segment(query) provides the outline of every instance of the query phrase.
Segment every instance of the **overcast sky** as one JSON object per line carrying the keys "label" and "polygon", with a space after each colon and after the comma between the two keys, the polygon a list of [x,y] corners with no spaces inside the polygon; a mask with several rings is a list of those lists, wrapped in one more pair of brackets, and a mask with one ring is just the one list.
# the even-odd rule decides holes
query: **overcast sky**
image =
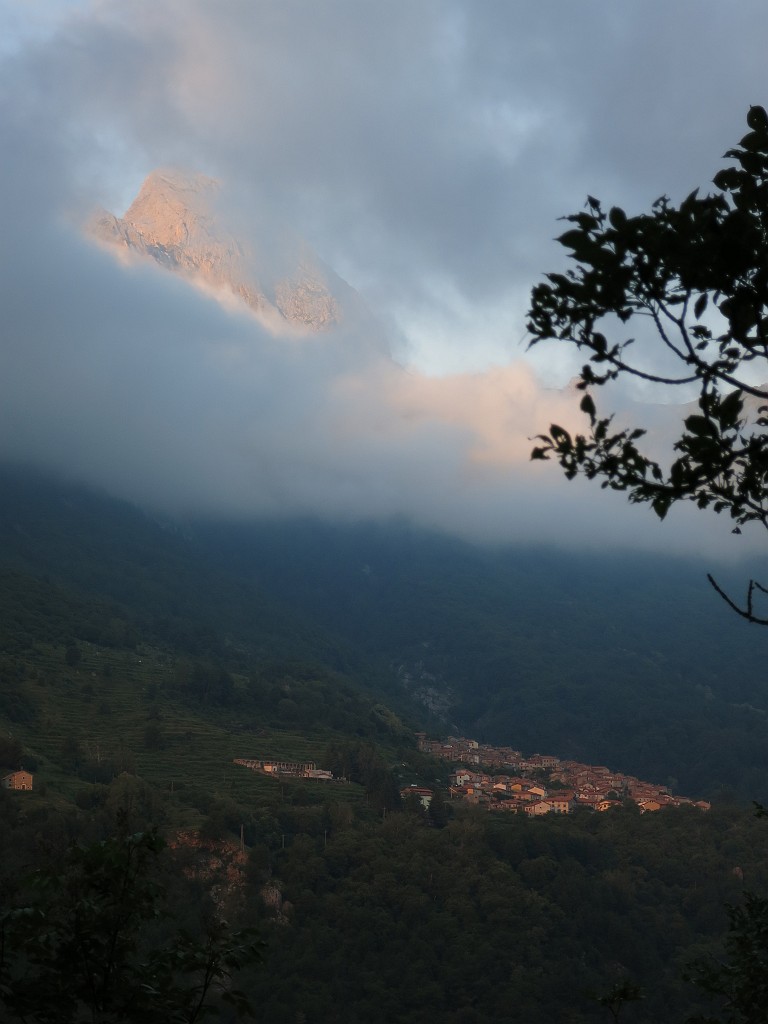
{"label": "overcast sky", "polygon": [[[587,192],[640,213],[662,192],[676,199],[713,178],[725,149],[739,141],[749,103],[768,103],[768,7],[760,0],[725,4],[708,0],[541,0],[165,0],[0,0],[0,245],[3,340],[0,349],[0,454],[60,468],[127,497],[183,512],[408,516],[474,537],[706,547],[713,537],[700,517],[681,515],[665,526],[588,486],[565,484],[554,466],[527,463],[530,435],[572,415],[560,389],[578,366],[553,348],[530,357],[525,350],[525,312],[530,289],[544,272],[561,267],[557,216],[581,209]],[[387,345],[374,349],[343,329],[304,345],[285,341],[156,269],[122,266],[84,240],[77,226],[95,203],[122,214],[149,171],[166,164],[216,176],[239,201],[243,229],[263,221],[301,236],[362,295],[383,322]],[[730,545],[728,529],[719,529],[717,544]]]}

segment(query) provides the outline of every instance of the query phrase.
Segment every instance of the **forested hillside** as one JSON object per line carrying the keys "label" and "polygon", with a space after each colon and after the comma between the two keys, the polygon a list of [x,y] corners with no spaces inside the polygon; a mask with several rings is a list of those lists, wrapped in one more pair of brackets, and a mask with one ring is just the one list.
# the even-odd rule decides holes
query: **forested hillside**
{"label": "forested hillside", "polygon": [[[56,585],[66,590],[66,601],[51,605],[47,628],[53,640],[95,639],[169,645],[193,657],[226,661],[229,671],[256,662],[306,661],[381,699],[409,721],[438,733],[455,731],[485,740],[611,766],[701,797],[726,794],[763,799],[768,761],[768,716],[761,669],[768,654],[768,633],[747,625],[730,613],[705,582],[706,566],[683,560],[548,549],[486,549],[399,524],[332,526],[306,520],[253,524],[176,523],[159,521],[134,508],[76,487],[8,469],[1,474],[4,499],[0,513],[0,565],[20,575],[6,586],[6,641],[13,646],[42,597],[18,605],[13,587]],[[99,605],[102,624],[97,628],[67,625],[66,616],[86,598]],[[308,718],[307,705],[295,701],[294,716]]]}
{"label": "forested hillside", "polygon": [[[426,683],[452,697],[449,716],[510,742],[567,756],[577,750],[629,770],[633,758],[664,771],[690,762],[693,724],[714,743],[733,731],[729,749],[710,752],[710,776],[734,787],[759,771],[758,712],[744,708],[721,726],[716,709],[758,697],[760,642],[745,644],[731,622],[673,655],[672,638],[692,637],[700,596],[675,565],[644,567],[623,559],[601,568],[559,553],[487,552],[399,527],[334,531],[307,523],[259,528],[258,532],[182,530],[83,490],[17,474],[7,474],[0,535],[0,683],[0,767],[33,771],[33,792],[0,792],[0,897],[11,914],[38,898],[24,880],[34,868],[59,871],[114,847],[92,846],[156,828],[169,844],[152,868],[169,916],[142,929],[130,963],[140,964],[181,925],[201,943],[225,914],[228,928],[257,927],[265,962],[244,967],[237,977],[262,1019],[416,1024],[440,1017],[455,1024],[606,1020],[600,997],[627,981],[644,997],[626,1007],[621,1020],[665,1024],[717,1006],[683,979],[687,963],[721,949],[728,903],[740,903],[742,888],[765,889],[766,824],[747,807],[717,803],[709,814],[688,807],[643,815],[631,803],[603,814],[498,817],[450,800],[428,815],[398,793],[415,782],[447,797],[448,766],[416,751],[413,728],[438,716],[421,717],[413,693]],[[347,782],[271,779],[233,762],[238,756],[313,761]],[[679,609],[674,624],[653,606],[652,572]],[[661,751],[675,729],[679,749]],[[221,1022],[246,1019],[222,1008]],[[86,849],[72,862],[71,843]]]}
{"label": "forested hillside", "polygon": [[[130,773],[106,785],[79,783],[75,805],[58,805],[38,794],[0,794],[0,893],[6,906],[23,906],[33,895],[22,882],[34,866],[62,862],[69,844],[101,842],[127,825],[132,831],[158,825],[169,841],[160,876],[167,918],[143,933],[137,956],[146,956],[156,942],[170,942],[178,926],[203,939],[212,920],[225,913],[229,928],[255,927],[264,945],[264,962],[241,971],[236,980],[256,1008],[256,1020],[367,1020],[389,1024],[433,1021],[437,1015],[456,1024],[495,1024],[500,1020],[540,1024],[554,1020],[586,1024],[610,1019],[598,999],[625,982],[637,990],[641,1000],[626,1007],[621,1019],[640,1024],[681,1024],[694,1012],[712,1012],[719,1004],[683,980],[694,961],[719,953],[726,924],[725,902],[740,904],[742,887],[765,888],[765,824],[746,811],[682,809],[640,816],[633,808],[528,821],[524,816],[500,819],[457,807],[444,827],[436,827],[417,814],[393,808],[384,817],[366,799],[344,800],[323,786],[272,785],[272,794],[235,789],[222,796],[232,779],[212,780],[197,790],[211,799],[210,813],[199,821],[200,838],[191,844],[178,831],[179,798]],[[236,820],[246,815],[245,856],[239,854]]]}

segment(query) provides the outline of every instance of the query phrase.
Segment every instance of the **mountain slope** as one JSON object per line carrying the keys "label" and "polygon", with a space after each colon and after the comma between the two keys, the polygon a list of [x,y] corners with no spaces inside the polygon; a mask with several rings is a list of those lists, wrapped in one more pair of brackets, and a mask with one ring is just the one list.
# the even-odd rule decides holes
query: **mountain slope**
{"label": "mountain slope", "polygon": [[[724,785],[746,798],[765,799],[768,774],[768,704],[764,683],[768,632],[750,627],[731,614],[704,583],[704,567],[685,560],[521,549],[488,550],[401,524],[336,526],[309,521],[198,524],[185,531],[155,521],[130,506],[34,475],[5,470],[0,476],[4,499],[0,515],[0,565],[115,606],[106,617],[117,634],[136,632],[150,642],[170,644],[192,656],[224,660],[232,667],[266,661],[308,661],[345,679],[437,733],[456,731],[481,739],[621,769],[696,796],[709,796]],[[4,633],[12,640],[16,611],[9,602]],[[66,643],[66,621],[55,628],[59,643]]]}
{"label": "mountain slope", "polygon": [[218,654],[226,649],[232,658],[239,649],[249,658],[310,658],[341,669],[345,662],[344,652],[330,648],[317,630],[309,627],[288,607],[240,579],[219,571],[176,524],[154,520],[136,507],[71,483],[13,467],[1,466],[0,479],[3,501],[0,510],[0,565],[34,577],[46,579],[79,593],[106,600],[121,608],[150,638],[163,639],[198,654]]}
{"label": "mountain slope", "polygon": [[735,617],[705,584],[705,566],[691,561],[628,554],[612,556],[544,549],[486,549],[400,525],[341,527],[306,522],[199,528],[197,536],[221,565],[290,602],[328,635],[355,647],[431,709],[435,730],[443,717],[453,729],[480,739],[613,766],[664,782],[671,780],[684,792],[710,794],[721,785],[732,785],[751,798],[764,794],[768,772],[768,703],[762,667],[768,654],[768,631],[757,630]]}

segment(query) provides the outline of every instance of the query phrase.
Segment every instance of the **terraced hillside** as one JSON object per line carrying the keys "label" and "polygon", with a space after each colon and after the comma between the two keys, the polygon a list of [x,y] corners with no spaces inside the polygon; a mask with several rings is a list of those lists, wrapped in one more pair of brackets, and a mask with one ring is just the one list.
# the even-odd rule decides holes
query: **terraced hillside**
{"label": "terraced hillside", "polygon": [[[201,665],[169,651],[140,645],[135,650],[115,649],[83,641],[64,645],[40,643],[22,653],[0,655],[0,676],[3,686],[0,729],[23,744],[26,766],[34,770],[36,789],[52,799],[74,800],[90,786],[101,786],[125,771],[139,778],[167,797],[176,826],[197,827],[212,798],[227,801],[235,818],[235,808],[258,810],[283,801],[307,804],[322,802],[359,804],[365,797],[363,787],[353,782],[324,783],[294,779],[271,779],[232,763],[237,756],[325,763],[329,750],[348,742],[348,734],[319,724],[315,729],[280,728],[274,724],[279,711],[261,712],[254,700],[251,680],[244,676],[225,676],[232,683],[226,706],[206,700],[188,689]],[[210,673],[223,670],[203,666]]]}

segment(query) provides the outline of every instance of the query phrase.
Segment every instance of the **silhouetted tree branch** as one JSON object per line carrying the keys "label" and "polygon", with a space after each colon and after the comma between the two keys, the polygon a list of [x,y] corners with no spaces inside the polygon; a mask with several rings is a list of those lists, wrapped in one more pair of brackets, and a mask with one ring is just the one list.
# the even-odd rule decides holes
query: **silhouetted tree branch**
{"label": "silhouetted tree branch", "polygon": [[[577,387],[584,392],[580,406],[589,423],[587,431],[574,435],[556,423],[537,437],[532,459],[557,459],[569,480],[577,475],[600,480],[602,487],[625,492],[632,503],[648,503],[662,520],[672,505],[682,500],[731,516],[737,534],[746,523],[758,522],[768,529],[768,386],[754,383],[768,374],[768,113],[755,105],[746,117],[750,131],[725,155],[732,163],[714,175],[715,192],[701,197],[696,189],[677,207],[664,195],[653,204],[651,213],[632,217],[616,206],[604,211],[600,201],[589,195],[584,211],[564,218],[571,225],[558,239],[570,252],[576,266],[562,274],[551,274],[533,289],[528,324],[532,345],[551,339],[575,346],[586,358]],[[599,415],[593,395],[597,389],[624,376],[656,384],[665,397],[682,386],[697,386],[696,411],[686,416],[666,462],[649,454],[645,427],[616,428],[613,415]],[[753,597],[766,589],[751,580],[744,608],[738,604],[709,576],[714,589],[739,615],[751,622],[768,625],[768,619],[754,611]],[[629,328],[650,326],[639,341]],[[671,359],[679,365],[678,373],[664,369]]]}

